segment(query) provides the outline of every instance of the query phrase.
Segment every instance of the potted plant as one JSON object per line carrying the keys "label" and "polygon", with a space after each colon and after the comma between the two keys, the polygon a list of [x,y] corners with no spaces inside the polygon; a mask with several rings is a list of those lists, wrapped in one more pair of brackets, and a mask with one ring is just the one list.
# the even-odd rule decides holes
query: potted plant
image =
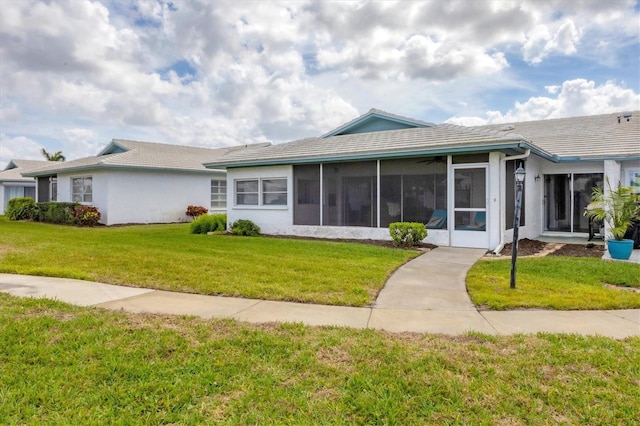
{"label": "potted plant", "polygon": [[587,207],[586,216],[602,221],[607,224],[607,228],[610,238],[607,238],[607,246],[610,256],[615,259],[629,259],[633,249],[633,240],[628,239],[624,239],[625,234],[635,221],[640,221],[640,197],[633,193],[631,186],[618,185],[617,189],[612,189],[607,179],[608,192],[602,187],[595,187],[592,194],[591,202]]}

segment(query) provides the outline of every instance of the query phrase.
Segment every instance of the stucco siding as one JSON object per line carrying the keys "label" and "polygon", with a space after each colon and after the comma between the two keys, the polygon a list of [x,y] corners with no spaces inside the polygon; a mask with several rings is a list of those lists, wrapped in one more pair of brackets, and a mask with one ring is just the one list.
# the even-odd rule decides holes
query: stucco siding
{"label": "stucco siding", "polygon": [[[227,172],[227,207],[228,223],[230,224],[240,219],[245,219],[250,220],[257,224],[261,229],[262,233],[278,235],[279,234],[291,234],[291,228],[293,225],[293,167],[289,165],[283,166],[259,167],[236,169],[229,169]],[[275,206],[257,205],[255,206],[237,205],[235,194],[235,182],[239,180],[250,179],[272,179],[275,178],[283,178],[287,180],[287,206]]]}
{"label": "stucco siding", "polygon": [[[108,172],[104,183],[107,188],[100,188],[106,196],[104,202],[106,206],[104,223],[108,225],[134,223],[162,223],[183,222],[187,220],[185,213],[187,205],[210,206],[211,176],[181,173],[129,171]],[[104,203],[102,198],[95,203]]]}

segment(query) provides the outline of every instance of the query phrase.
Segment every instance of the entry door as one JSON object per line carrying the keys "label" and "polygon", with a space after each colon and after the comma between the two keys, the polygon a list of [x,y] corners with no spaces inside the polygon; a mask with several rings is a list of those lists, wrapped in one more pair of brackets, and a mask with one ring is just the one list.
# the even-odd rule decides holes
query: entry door
{"label": "entry door", "polygon": [[451,228],[451,246],[459,247],[488,248],[488,204],[487,193],[488,165],[459,165],[453,166],[453,222]]}

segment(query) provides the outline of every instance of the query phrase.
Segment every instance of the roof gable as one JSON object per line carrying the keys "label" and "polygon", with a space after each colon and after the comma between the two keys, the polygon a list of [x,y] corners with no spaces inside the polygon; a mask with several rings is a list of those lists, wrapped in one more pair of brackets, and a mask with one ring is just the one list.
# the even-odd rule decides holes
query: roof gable
{"label": "roof gable", "polygon": [[420,128],[431,127],[435,124],[400,116],[372,108],[369,112],[349,122],[338,127],[323,135],[322,138],[326,138],[334,136],[382,131],[407,129],[412,128]]}
{"label": "roof gable", "polygon": [[27,160],[11,159],[4,170],[0,171],[0,181],[22,181],[29,182],[34,180],[32,179],[23,177],[22,174],[45,166],[52,163],[48,161],[38,160]]}
{"label": "roof gable", "polygon": [[119,142],[120,141],[114,139],[97,155],[99,156],[123,153],[129,151],[129,149],[121,144],[117,142]]}

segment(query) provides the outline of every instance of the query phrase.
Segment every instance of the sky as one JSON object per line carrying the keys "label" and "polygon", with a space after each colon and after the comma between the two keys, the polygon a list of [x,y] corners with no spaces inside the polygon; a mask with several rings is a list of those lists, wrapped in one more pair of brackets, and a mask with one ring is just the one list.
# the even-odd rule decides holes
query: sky
{"label": "sky", "polygon": [[208,147],[219,147],[269,141],[279,143],[325,133],[374,108],[429,122],[474,125],[640,110],[640,3],[634,0],[432,1],[302,1],[115,0],[109,1],[67,0],[50,1],[0,0],[0,169],[11,159],[42,159],[41,148],[53,153],[60,150],[69,160],[97,154],[114,138]]}

